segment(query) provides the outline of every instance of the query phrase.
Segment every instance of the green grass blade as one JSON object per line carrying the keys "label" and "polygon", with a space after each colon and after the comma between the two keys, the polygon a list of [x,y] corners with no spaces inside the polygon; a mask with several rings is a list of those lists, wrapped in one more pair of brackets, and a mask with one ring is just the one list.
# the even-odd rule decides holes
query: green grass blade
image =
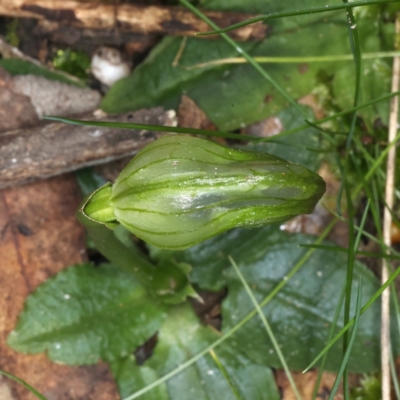
{"label": "green grass blade", "polygon": [[[360,99],[361,81],[361,51],[357,25],[351,8],[346,8],[346,12],[348,25],[349,39],[352,52],[354,56],[356,78],[355,83],[355,90],[353,106],[357,107]],[[351,123],[349,135],[348,134],[346,145],[346,153],[345,157],[346,167],[341,171],[342,179],[338,194],[336,207],[339,215],[341,215],[341,202],[343,191],[343,187],[346,183],[347,176],[347,172],[349,169],[349,156],[350,148],[354,134],[356,124],[357,116],[356,112],[354,112]],[[345,394],[347,389],[347,376],[345,373]],[[345,320],[347,315],[347,305],[345,305]],[[347,196],[347,202],[351,201],[350,195]],[[346,334],[344,337],[344,343],[348,339]],[[348,0],[343,0],[344,4],[348,4]],[[351,207],[348,203],[348,210],[351,211]],[[351,235],[352,226],[348,229]],[[349,218],[349,222],[353,220]],[[338,161],[340,166],[339,159]]]}
{"label": "green grass blade", "polygon": [[[324,56],[299,56],[287,57],[273,56],[269,57],[265,56],[257,56],[253,57],[254,61],[261,64],[265,63],[269,64],[304,63],[333,62],[353,61],[354,57],[353,54],[340,54],[342,55]],[[186,70],[190,70],[214,66],[233,64],[243,64],[249,62],[243,57],[230,57],[226,58],[223,58],[201,63],[188,66],[180,66]],[[386,52],[380,52],[366,53],[362,54],[362,59],[369,59],[392,58],[400,55],[400,51],[388,51]]]}
{"label": "green grass blade", "polygon": [[[195,134],[210,136],[224,137],[232,139],[261,142],[275,141],[281,137],[287,136],[308,128],[310,127],[309,122],[300,126],[280,133],[269,138],[261,138],[256,136],[235,134],[226,132],[212,131],[189,128],[177,127],[166,127],[157,125],[135,124],[107,121],[82,121],[74,119],[52,116],[44,116],[43,119],[77,125],[105,127],[113,127],[125,129],[130,129],[151,130],[163,132],[167,132]],[[379,102],[384,101],[400,94],[400,91],[396,92],[390,93],[360,105],[319,120],[314,122],[313,124],[318,125],[346,115],[375,104]],[[400,139],[400,134],[397,139]]]}
{"label": "green grass blade", "polygon": [[241,400],[241,397],[238,391],[233,383],[230,378],[228,372],[221,362],[216,353],[214,350],[210,350],[210,355],[214,361],[216,365],[225,378],[233,393],[237,400]]}
{"label": "green grass blade", "polygon": [[[372,179],[371,185],[372,187],[372,192],[369,197],[373,199],[374,206],[372,209],[372,213],[375,226],[377,230],[377,235],[378,241],[383,251],[387,251],[387,247],[383,239],[383,231],[380,216],[381,215],[380,211],[381,209],[379,201],[379,192],[381,191],[378,189],[384,187],[379,185],[378,184],[377,179]],[[365,185],[366,192],[370,191],[370,187],[367,185]]]}
{"label": "green grass blade", "polygon": [[[343,286],[335,312],[328,336],[328,342],[332,339],[340,313],[343,304],[345,293],[345,286]],[[318,394],[318,390],[322,377],[328,354],[328,352],[326,352],[323,357],[321,363],[319,367],[318,375],[315,384],[312,396],[312,400],[316,400]]]}
{"label": "green grass blade", "polygon": [[335,160],[339,170],[341,177],[341,182],[336,200],[336,211],[340,218],[342,218],[341,203],[341,201],[346,181],[346,174],[339,157],[339,155],[336,151],[335,156]]}
{"label": "green grass blade", "polygon": [[281,350],[274,334],[265,316],[252,291],[248,285],[241,272],[237,265],[231,256],[228,257],[234,269],[252,302],[266,330],[276,352],[284,370],[295,395],[297,400],[301,400],[301,396],[298,390],[284,356]]}
{"label": "green grass blade", "polygon": [[23,380],[17,377],[12,374],[6,372],[2,370],[0,370],[0,374],[5,376],[13,380],[22,385],[32,393],[38,398],[42,400],[47,400],[47,398],[45,397],[34,388],[26,382]]}
{"label": "green grass blade", "polygon": [[259,141],[260,137],[256,136],[244,135],[232,133],[216,131],[211,131],[199,129],[156,125],[141,124],[106,121],[88,121],[52,116],[44,116],[43,119],[53,121],[66,123],[74,125],[117,128],[128,129],[144,130],[164,132],[168,132],[190,134],[196,134],[210,136],[216,136],[231,139],[251,141]]}
{"label": "green grass blade", "polygon": [[366,206],[364,210],[360,225],[360,229],[357,234],[354,245],[354,252],[358,251],[357,250],[361,239],[362,231],[364,227],[366,220],[367,215],[369,210],[371,202],[369,198]]}
{"label": "green grass blade", "polygon": [[[354,319],[354,326],[350,337],[349,342],[340,367],[333,386],[328,400],[333,400],[339,386],[342,377],[346,372],[348,362],[354,342],[356,337],[359,321],[361,314],[361,296],[362,292],[361,287],[361,278],[359,281],[357,297],[356,306],[356,311]],[[346,399],[346,394],[345,392],[346,388],[344,388],[344,396]]]}
{"label": "green grass blade", "polygon": [[[354,210],[352,202],[351,193],[347,179],[344,184],[347,202],[348,216],[348,243],[349,241],[348,250],[347,265],[346,288],[345,294],[344,315],[343,322],[345,326],[350,318],[350,311],[352,291],[353,275],[355,256],[355,248],[359,246],[355,239],[354,218]],[[347,363],[346,364],[343,373],[343,387],[344,399],[348,399],[348,386]],[[343,347],[344,357],[347,353],[349,344],[349,338],[347,330],[343,336]],[[364,211],[364,217],[366,214]]]}
{"label": "green grass blade", "polygon": [[[360,43],[358,32],[357,24],[355,19],[351,8],[346,8],[346,13],[348,17],[348,24],[349,38],[353,55],[354,55],[355,70],[356,76],[354,101],[353,106],[355,107],[359,104],[361,89],[361,75],[362,61]],[[346,145],[346,148],[349,149],[352,142],[357,117],[356,113],[354,113],[351,124],[351,126]],[[349,4],[347,0],[343,0],[344,4]]]}

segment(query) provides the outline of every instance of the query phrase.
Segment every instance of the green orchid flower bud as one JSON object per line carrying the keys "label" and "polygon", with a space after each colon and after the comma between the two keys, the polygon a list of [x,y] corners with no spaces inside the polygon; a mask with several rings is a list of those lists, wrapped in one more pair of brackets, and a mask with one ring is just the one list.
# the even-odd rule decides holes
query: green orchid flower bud
{"label": "green orchid flower bud", "polygon": [[172,249],[185,249],[229,229],[236,227],[250,228],[287,220],[299,214],[311,213],[325,190],[325,183],[320,176],[304,167],[290,163],[280,158],[268,154],[227,148],[207,140],[183,135],[168,135],[159,139],[142,149],[121,173],[113,185],[108,184],[98,191],[93,198],[88,201],[84,211],[89,217],[107,224],[118,222],[141,239],[161,248]]}

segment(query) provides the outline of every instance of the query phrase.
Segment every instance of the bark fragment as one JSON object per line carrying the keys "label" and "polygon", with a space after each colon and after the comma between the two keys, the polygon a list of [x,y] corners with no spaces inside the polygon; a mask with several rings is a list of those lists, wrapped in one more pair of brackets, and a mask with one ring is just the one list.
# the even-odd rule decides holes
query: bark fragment
{"label": "bark fragment", "polygon": [[[43,122],[34,128],[17,130],[3,133],[0,137],[0,188],[26,183],[38,179],[42,179],[89,166],[100,164],[134,154],[148,143],[161,135],[159,132],[143,130],[135,130],[68,125],[63,123],[49,123]],[[141,110],[116,117],[99,118],[124,122],[171,126],[176,125],[175,111],[165,112],[161,107],[148,110]],[[91,115],[82,115],[82,119],[97,119]]]}
{"label": "bark fragment", "polygon": [[[158,6],[154,5],[144,6],[129,4],[115,5],[111,4],[87,3],[74,0],[2,0],[0,4],[0,15],[12,17],[19,17],[34,18],[48,21],[63,25],[74,26],[81,28],[109,30],[116,29],[123,31],[144,34],[158,34],[167,35],[190,36],[197,32],[210,30],[208,25],[197,17],[189,10],[178,7]],[[205,14],[219,26],[223,28],[256,16],[252,14],[212,11],[205,11]],[[230,32],[231,36],[238,40],[260,40],[266,37],[267,26],[261,23],[255,23]]]}

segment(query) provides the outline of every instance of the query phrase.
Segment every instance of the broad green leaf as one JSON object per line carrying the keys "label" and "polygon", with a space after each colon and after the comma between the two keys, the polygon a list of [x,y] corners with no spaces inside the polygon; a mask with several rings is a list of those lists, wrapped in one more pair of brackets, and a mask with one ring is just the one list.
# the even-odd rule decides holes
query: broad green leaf
{"label": "broad green leaf", "polygon": [[[138,67],[132,75],[113,87],[104,100],[103,107],[106,111],[118,112],[159,105],[176,108],[181,95],[185,93],[195,100],[220,130],[232,130],[266,118],[286,107],[287,103],[255,69],[246,64],[212,66],[188,70],[183,68],[223,58],[240,56],[235,50],[220,39],[214,41],[189,39],[179,60],[179,66],[172,66],[182,41],[178,38],[166,38],[153,51],[145,63]],[[354,63],[350,61],[334,61],[334,55],[351,54],[344,9],[336,12],[309,16],[290,17],[267,22],[274,24],[269,37],[259,44],[242,45],[253,56],[286,57],[319,56],[333,56],[331,62],[278,64],[262,64],[270,76],[294,98],[298,98],[315,90],[323,76],[335,97],[334,104],[344,110],[353,106],[355,73]],[[356,12],[357,28],[362,39],[362,53],[366,53],[391,50],[394,37],[390,24],[380,21],[380,13],[368,13],[369,7],[359,7]],[[367,102],[389,91],[391,76],[390,59],[363,60],[362,102]],[[264,12],[298,10],[322,4],[319,0],[305,1],[298,4],[284,2],[242,1],[211,0],[202,2],[205,7],[243,11]],[[386,122],[389,110],[389,102],[382,102],[359,113],[371,125],[377,117]],[[339,0],[325,4],[341,4]],[[285,21],[303,21],[301,23]]]}
{"label": "broad green leaf", "polygon": [[[206,113],[209,118],[223,131],[232,130],[263,119],[278,112],[287,106],[287,102],[252,66],[243,64],[239,65],[208,66],[204,68],[184,69],[202,63],[223,58],[240,56],[236,50],[220,39],[210,41],[202,39],[188,39],[177,66],[172,65],[182,43],[182,38],[169,38],[164,39],[152,52],[146,61],[137,68],[130,77],[125,78],[112,87],[103,100],[102,107],[106,112],[120,112],[159,105],[169,108],[176,108],[183,92],[190,96]],[[254,56],[283,57],[346,54],[351,53],[347,40],[347,30],[345,18],[341,17],[332,17],[329,24],[323,21],[297,29],[288,30],[278,35],[273,35],[259,44],[243,44],[244,48]],[[304,63],[300,62],[291,64],[266,64],[263,68],[294,98],[298,98],[312,91],[318,83],[317,75],[321,69],[331,73],[338,64],[334,62],[326,63]]]}
{"label": "broad green leaf", "polygon": [[15,59],[0,59],[0,67],[3,68],[12,75],[22,75],[31,74],[43,77],[50,80],[59,81],[71,85],[79,87],[85,87],[85,83],[75,80],[69,79],[66,75],[56,72],[51,71],[45,68],[25,60]]}
{"label": "broad green leaf", "polygon": [[83,264],[67,268],[48,280],[27,298],[24,310],[21,314],[15,330],[11,332],[8,338],[9,345],[19,351],[27,353],[36,353],[47,351],[49,358],[55,361],[70,364],[95,364],[99,359],[110,360],[126,356],[134,351],[136,347],[142,344],[158,330],[166,315],[166,308],[147,295],[146,291],[128,274],[109,264],[99,265]]}
{"label": "broad green leaf", "polygon": [[[324,346],[333,317],[346,276],[346,253],[317,250],[300,270],[274,298],[265,306],[263,310],[278,340],[289,367],[294,370],[303,370],[315,357]],[[251,244],[245,253],[233,256],[245,278],[260,303],[278,283],[282,281],[306,251],[297,245],[314,242],[314,238],[301,234],[292,235],[275,228],[275,232],[270,231],[260,229],[258,237],[253,239],[258,249],[264,247],[262,252],[252,251]],[[376,321],[380,319],[379,305],[377,302],[361,317],[356,340],[349,363],[350,370],[354,372],[368,372],[379,369],[379,346],[380,328]],[[281,365],[258,318],[254,318],[236,333],[231,342],[254,361],[276,367]],[[243,286],[231,268],[225,272],[225,276],[228,282],[228,295],[223,304],[223,323],[224,331],[228,330],[252,310],[253,306]],[[358,279],[361,278],[363,291],[362,304],[366,302],[380,286],[375,276],[361,263],[355,262],[354,269],[353,294],[357,292]],[[328,370],[336,370],[340,365],[342,358],[341,341],[329,354],[326,366]],[[352,296],[351,315],[354,315],[356,298]],[[343,317],[341,315],[336,329],[341,329]]]}
{"label": "broad green leaf", "polygon": [[[229,67],[228,72],[211,82],[206,82],[186,88],[189,96],[195,100],[213,122],[222,130],[233,130],[264,119],[279,112],[288,106],[287,101],[250,65],[244,64]],[[347,54],[351,52],[346,40],[347,36],[345,21],[333,18],[328,25],[326,22],[317,22],[312,25],[285,31],[277,35],[273,35],[265,40],[252,50],[250,54],[255,57],[303,57],[315,55],[324,55]],[[325,74],[332,74],[338,63],[333,62],[319,63],[304,63],[300,58],[298,62],[290,63],[282,63],[260,64],[268,73],[292,98],[297,99],[312,92],[319,83],[319,76],[323,70]],[[336,37],[335,42],[330,39]]]}
{"label": "broad green leaf", "polygon": [[[222,372],[213,358],[209,355],[203,357],[182,371],[143,396],[147,400],[170,399],[176,400],[197,399],[201,400],[214,399],[234,400],[241,399],[262,399],[275,400],[279,399],[272,372],[268,367],[253,363],[234,349],[222,345],[214,350],[216,356],[226,372],[226,377]],[[218,334],[209,328],[201,325],[188,304],[170,310],[167,318],[159,332],[158,341],[153,355],[142,367],[138,366],[132,358],[113,363],[112,367],[119,386],[122,398],[126,397],[141,389],[145,385],[155,381],[157,377],[163,376],[194,356],[218,338]]]}
{"label": "broad green leaf", "polygon": [[[184,68],[194,64],[235,56],[237,52],[228,44],[222,40],[216,40],[211,42],[198,39],[190,39],[186,40],[176,37],[165,37],[151,52],[147,59],[135,69],[132,75],[117,82],[109,91],[103,100],[101,107],[106,112],[120,113],[158,105],[162,105],[166,108],[177,108],[184,88],[193,82],[206,81],[213,81],[220,78],[228,66],[216,68],[205,68],[190,70]],[[181,46],[185,46],[177,66],[172,65],[180,50]],[[244,44],[246,50],[250,50],[255,44]]]}
{"label": "broad green leaf", "polygon": [[[290,234],[280,230],[279,226],[274,225],[253,230],[235,229],[182,252],[164,252],[151,248],[151,255],[156,258],[171,257],[192,265],[191,281],[206,289],[217,290],[228,286],[228,296],[223,304],[223,326],[225,332],[253,310],[252,304],[238,278],[230,267],[227,257],[231,255],[240,267],[243,274],[260,302],[266,297],[277,284],[281,282],[306,251],[298,245],[313,243],[316,238],[300,234]],[[300,370],[304,369],[324,346],[346,275],[346,253],[317,250],[301,269],[264,309],[268,319],[291,369]],[[360,318],[359,334],[350,359],[350,369],[356,372],[375,371],[379,365],[379,327],[376,323],[379,318],[379,305],[376,304]],[[280,367],[279,361],[258,318],[256,316],[238,332],[229,343],[258,363],[275,367]],[[354,276],[353,293],[356,292],[357,279],[361,276],[363,288],[363,304],[369,299],[379,286],[378,279],[363,265],[356,261]],[[339,345],[330,354],[327,364],[328,369],[335,369],[340,365],[342,354]],[[336,330],[342,327],[341,316]],[[355,303],[354,297],[352,307],[354,315]]]}

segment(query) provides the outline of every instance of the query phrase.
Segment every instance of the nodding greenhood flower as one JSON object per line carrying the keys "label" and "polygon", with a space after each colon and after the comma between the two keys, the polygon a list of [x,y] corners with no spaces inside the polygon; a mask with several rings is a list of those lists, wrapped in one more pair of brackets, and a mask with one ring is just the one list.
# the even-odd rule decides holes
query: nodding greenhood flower
{"label": "nodding greenhood flower", "polygon": [[159,139],[142,149],[120,174],[113,185],[107,184],[97,191],[87,202],[84,211],[87,216],[97,221],[111,225],[117,222],[143,240],[159,247],[170,249],[185,249],[229,229],[236,227],[250,228],[287,220],[299,214],[311,213],[325,190],[325,183],[320,176],[304,167],[290,163],[280,158],[268,154],[227,148],[210,141],[183,135],[168,135]]}

